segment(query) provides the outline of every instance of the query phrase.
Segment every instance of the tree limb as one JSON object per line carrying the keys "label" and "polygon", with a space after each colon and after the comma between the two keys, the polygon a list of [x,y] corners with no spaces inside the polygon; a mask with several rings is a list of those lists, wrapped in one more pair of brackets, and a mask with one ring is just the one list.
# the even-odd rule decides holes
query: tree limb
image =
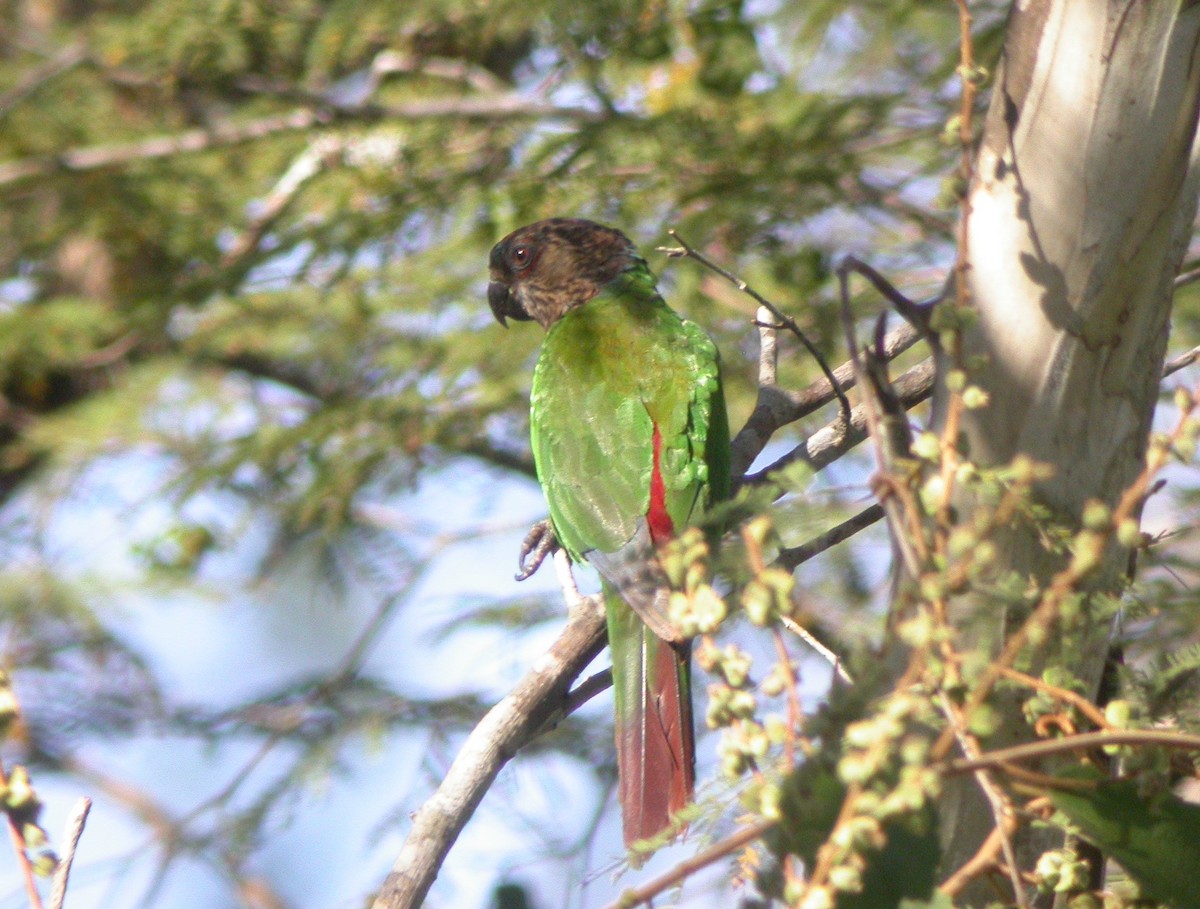
{"label": "tree limb", "polygon": [[59,153],[0,162],[0,187],[61,173],[83,173],[117,168],[137,163],[242,144],[266,138],[330,125],[339,121],[361,121],[451,119],[494,121],[521,119],[562,119],[580,122],[594,122],[604,118],[604,113],[581,107],[570,107],[533,101],[515,94],[425,98],[398,105],[365,105],[349,107],[300,108],[289,112],[242,122],[220,121],[210,126],[128,142],[69,149]]}
{"label": "tree limb", "polygon": [[83,832],[93,801],[87,797],[82,797],[77,802],[68,820],[64,838],[63,852],[53,878],[49,909],[63,909],[71,870],[78,844]]}
{"label": "tree limb", "polygon": [[1036,741],[982,753],[973,759],[958,759],[947,762],[938,769],[945,775],[972,773],[981,769],[1003,769],[1004,764],[1036,759],[1062,753],[1118,745],[1145,745],[1196,752],[1200,752],[1200,736],[1162,730],[1137,730],[1125,729],[1085,733],[1053,739]]}
{"label": "tree limb", "polygon": [[[799,460],[805,461],[815,469],[824,467],[864,440],[867,435],[867,413],[861,404],[853,408],[849,428],[843,431],[841,419],[835,420],[811,435],[801,444],[766,467],[754,473],[745,475],[742,483],[755,484],[767,481],[771,473]],[[910,408],[927,399],[932,391],[934,379],[934,365],[932,360],[927,359],[901,374],[893,384],[897,395],[904,408]]]}
{"label": "tree limb", "polygon": [[393,867],[372,904],[374,909],[415,909],[421,905],[448,852],[504,764],[562,713],[571,683],[605,645],[605,619],[594,598],[587,598],[573,611],[561,635],[519,683],[481,721],[466,740],[437,791],[416,813],[408,836]]}
{"label": "tree limb", "polygon": [[[755,409],[732,443],[732,473],[735,478],[742,477],[776,431],[783,426],[802,418],[834,400],[835,392],[828,379],[821,378],[798,392],[790,392],[773,385],[760,389]],[[887,335],[883,348],[890,360],[914,345],[921,337],[912,326],[905,324]],[[841,389],[848,389],[854,385],[854,366],[847,361],[833,370],[833,375]],[[859,434],[854,444],[863,439]]]}

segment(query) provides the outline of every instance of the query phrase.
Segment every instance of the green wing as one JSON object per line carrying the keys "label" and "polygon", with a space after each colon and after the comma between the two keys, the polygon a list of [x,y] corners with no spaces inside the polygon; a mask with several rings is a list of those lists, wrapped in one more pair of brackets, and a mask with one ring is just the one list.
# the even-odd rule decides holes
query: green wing
{"label": "green wing", "polygon": [[680,318],[655,292],[648,272],[635,272],[618,280],[598,297],[561,318],[548,332],[534,375],[531,403],[532,449],[557,536],[575,560],[590,551],[614,552],[630,540],[649,509],[655,426],[662,437],[660,460],[667,510],[677,530],[712,499],[728,493],[729,440],[716,347],[698,326]]}

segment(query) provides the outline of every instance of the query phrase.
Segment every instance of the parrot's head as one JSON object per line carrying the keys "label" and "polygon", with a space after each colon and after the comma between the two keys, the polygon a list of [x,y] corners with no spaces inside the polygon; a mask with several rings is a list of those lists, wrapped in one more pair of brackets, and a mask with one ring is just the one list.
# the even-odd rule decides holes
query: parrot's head
{"label": "parrot's head", "polygon": [[552,218],[534,223],[514,231],[493,247],[489,260],[488,302],[497,320],[504,326],[508,318],[522,321],[535,320],[547,328],[569,311],[582,305],[597,295],[606,284],[642,261],[632,242],[620,231],[583,219]]}

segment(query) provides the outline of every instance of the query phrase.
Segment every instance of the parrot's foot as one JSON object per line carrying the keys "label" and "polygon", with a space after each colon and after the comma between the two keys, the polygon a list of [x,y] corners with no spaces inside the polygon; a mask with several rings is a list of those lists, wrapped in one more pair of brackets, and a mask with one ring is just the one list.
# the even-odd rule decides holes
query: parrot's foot
{"label": "parrot's foot", "polygon": [[524,581],[534,574],[549,554],[559,547],[550,520],[540,521],[533,525],[522,542],[518,564],[519,570],[515,576],[516,581]]}

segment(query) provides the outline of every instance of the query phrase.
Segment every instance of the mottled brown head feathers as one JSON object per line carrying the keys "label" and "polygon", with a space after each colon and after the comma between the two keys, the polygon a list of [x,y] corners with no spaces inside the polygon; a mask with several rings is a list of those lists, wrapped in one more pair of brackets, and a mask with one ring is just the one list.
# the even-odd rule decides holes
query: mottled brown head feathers
{"label": "mottled brown head feathers", "polygon": [[490,307],[502,325],[507,318],[537,321],[546,329],[566,313],[594,298],[607,283],[642,261],[631,241],[620,231],[583,219],[554,218],[537,222],[516,230],[494,246],[490,254],[488,298]]}

